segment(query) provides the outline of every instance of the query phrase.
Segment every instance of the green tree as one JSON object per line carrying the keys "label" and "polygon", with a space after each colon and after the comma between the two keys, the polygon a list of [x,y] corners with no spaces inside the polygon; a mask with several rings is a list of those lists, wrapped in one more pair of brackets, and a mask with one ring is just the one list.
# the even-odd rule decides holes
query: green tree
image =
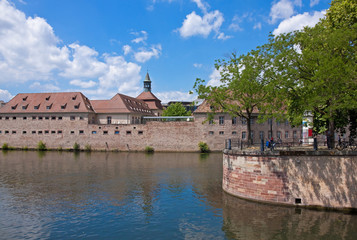
{"label": "green tree", "polygon": [[246,120],[248,133],[248,142],[253,143],[251,136],[251,121],[254,113],[273,113],[271,105],[280,102],[274,100],[274,91],[276,90],[274,81],[271,77],[271,61],[270,56],[262,47],[245,54],[238,56],[234,53],[227,59],[222,59],[216,60],[215,68],[220,71],[220,79],[221,85],[217,86],[206,85],[204,80],[197,78],[193,88],[198,93],[198,97],[207,101],[212,110],[212,114],[207,117],[211,118],[217,112],[224,112],[229,114],[233,117],[240,117]]}
{"label": "green tree", "polygon": [[291,120],[295,123],[300,122],[305,112],[310,112],[314,114],[314,130],[318,133],[326,132],[330,147],[334,147],[334,130],[347,122],[343,120],[350,111],[357,108],[356,49],[357,30],[356,19],[356,10],[357,5],[356,1],[346,0],[336,0],[331,2],[331,7],[327,12],[327,16],[313,27],[306,27],[301,31],[277,36],[271,38],[267,48],[274,54],[274,66],[277,70],[275,74],[275,78],[280,80],[278,84],[284,90],[284,97],[287,97],[288,114]]}
{"label": "green tree", "polygon": [[172,104],[167,107],[167,109],[163,110],[163,112],[162,116],[189,116],[191,115],[191,111],[187,111],[185,107],[179,102]]}

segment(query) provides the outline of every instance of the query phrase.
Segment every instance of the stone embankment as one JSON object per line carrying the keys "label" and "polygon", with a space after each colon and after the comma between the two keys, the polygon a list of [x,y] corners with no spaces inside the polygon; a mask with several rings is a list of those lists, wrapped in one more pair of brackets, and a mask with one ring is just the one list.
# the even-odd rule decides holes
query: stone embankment
{"label": "stone embankment", "polygon": [[239,197],[263,202],[321,208],[328,208],[357,211],[357,152],[321,151],[280,151],[272,152],[224,150],[223,159],[223,190],[230,194]]}

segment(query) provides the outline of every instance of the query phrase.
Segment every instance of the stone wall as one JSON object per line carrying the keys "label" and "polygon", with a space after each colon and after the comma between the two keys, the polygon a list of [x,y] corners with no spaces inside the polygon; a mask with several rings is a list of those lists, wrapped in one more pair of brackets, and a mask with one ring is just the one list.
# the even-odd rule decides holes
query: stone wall
{"label": "stone wall", "polygon": [[[206,120],[206,114],[196,114],[193,122],[148,122],[145,124],[92,124],[92,117],[87,114],[61,114],[41,115],[42,119],[40,121],[38,113],[35,120],[31,114],[24,120],[25,115],[18,114],[14,120],[14,115],[9,115],[7,120],[4,115],[0,120],[0,148],[5,142],[14,147],[20,147],[36,148],[39,141],[43,141],[50,148],[72,148],[74,143],[78,143],[83,149],[86,145],[90,145],[92,149],[101,149],[127,151],[143,151],[146,146],[151,146],[157,151],[199,151],[198,144],[201,140],[207,143],[211,150],[216,151],[223,151],[226,138],[241,138],[242,132],[247,131],[246,126],[239,121],[233,125],[230,115],[224,114],[215,116],[215,124],[209,124]],[[260,124],[253,124],[254,138],[259,140],[259,132],[264,131],[266,136],[269,129],[268,123]],[[300,133],[300,129],[287,126],[274,126],[274,131],[289,131],[292,136],[294,130]],[[225,120],[223,124],[219,124],[218,119],[220,115],[225,116]],[[112,119],[113,123],[118,120]],[[106,116],[102,122],[106,121]]]}
{"label": "stone wall", "polygon": [[332,208],[350,208],[357,209],[357,153],[351,153],[347,155],[337,152],[324,151],[316,152],[279,152],[275,153],[265,152],[243,152],[231,150],[225,150],[223,161],[223,182],[222,186],[225,191],[235,196],[255,200],[273,203],[308,206],[312,206]]}

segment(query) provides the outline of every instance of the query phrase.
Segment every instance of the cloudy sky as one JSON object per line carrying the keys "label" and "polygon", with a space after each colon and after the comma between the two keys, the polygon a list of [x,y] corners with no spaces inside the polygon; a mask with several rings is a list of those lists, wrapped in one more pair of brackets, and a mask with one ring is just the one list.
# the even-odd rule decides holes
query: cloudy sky
{"label": "cloudy sky", "polygon": [[7,101],[18,93],[38,92],[79,91],[91,99],[109,99],[117,92],[136,97],[142,90],[144,80],[147,70],[151,76],[153,93],[164,102],[172,100],[193,100],[194,96],[187,94],[192,88],[196,78],[201,78],[214,83],[218,76],[214,69],[214,63],[216,59],[224,58],[232,52],[243,54],[259,45],[266,43],[270,32],[277,34],[299,29],[306,25],[314,25],[324,14],[331,1],[324,0],[139,0],[0,0],[0,100]]}

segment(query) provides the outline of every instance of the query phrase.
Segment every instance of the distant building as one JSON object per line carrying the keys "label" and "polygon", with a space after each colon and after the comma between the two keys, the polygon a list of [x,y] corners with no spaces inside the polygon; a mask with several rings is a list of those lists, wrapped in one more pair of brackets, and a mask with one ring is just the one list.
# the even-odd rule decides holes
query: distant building
{"label": "distant building", "polygon": [[138,97],[137,95],[137,99],[144,101],[146,103],[156,116],[160,116],[162,115],[163,107],[160,100],[151,92],[151,81],[148,73],[147,72],[144,82],[144,90]]}
{"label": "distant building", "polygon": [[166,110],[171,104],[180,103],[185,107],[186,111],[189,111],[194,112],[198,107],[199,106],[195,105],[194,106],[195,102],[187,101],[171,101],[165,104],[163,104],[163,106]]}
{"label": "distant building", "polygon": [[4,106],[6,103],[4,101],[0,100],[0,108]]}

